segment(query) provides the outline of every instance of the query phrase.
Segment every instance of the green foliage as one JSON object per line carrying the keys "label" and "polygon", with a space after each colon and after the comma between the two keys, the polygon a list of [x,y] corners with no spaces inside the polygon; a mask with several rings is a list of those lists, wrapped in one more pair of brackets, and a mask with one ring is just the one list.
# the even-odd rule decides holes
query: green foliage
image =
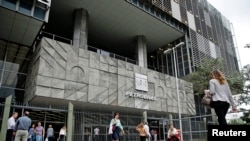
{"label": "green foliage", "polygon": [[241,120],[243,120],[246,124],[250,124],[250,111],[246,111],[248,112],[244,112],[242,118],[241,116]]}
{"label": "green foliage", "polygon": [[[205,59],[207,60],[203,60],[201,64],[203,64],[203,65],[198,67],[195,72],[194,72],[190,74],[184,78],[185,80],[193,83],[193,87],[195,95],[196,94],[203,94],[204,90],[209,88],[209,81],[211,78],[211,72],[216,69],[223,70],[224,62],[219,59]],[[231,89],[233,94],[237,94],[242,93],[243,87],[244,85],[242,76],[240,72],[236,72],[230,75],[231,76],[226,77]]]}
{"label": "green foliage", "polygon": [[227,81],[231,89],[233,95],[234,94],[242,94],[243,92],[244,87],[244,83],[242,75],[240,72],[236,72],[227,77]]}
{"label": "green foliage", "polygon": [[230,120],[228,123],[228,124],[237,125],[242,125],[246,123],[241,119],[232,119],[234,120]]}
{"label": "green foliage", "polygon": [[244,66],[241,73],[242,73],[243,82],[244,88],[243,86],[242,92],[239,98],[239,104],[245,103],[246,104],[250,104],[250,65],[245,65],[247,66]]}
{"label": "green foliage", "polygon": [[190,74],[186,77],[184,79],[188,81],[193,83],[193,87],[195,95],[196,94],[203,94],[203,92],[204,90],[209,88],[209,81],[211,78],[211,72],[216,69],[222,69],[223,63],[221,60],[217,59],[212,59],[214,60],[203,60],[202,63],[203,65],[197,68],[196,71]]}

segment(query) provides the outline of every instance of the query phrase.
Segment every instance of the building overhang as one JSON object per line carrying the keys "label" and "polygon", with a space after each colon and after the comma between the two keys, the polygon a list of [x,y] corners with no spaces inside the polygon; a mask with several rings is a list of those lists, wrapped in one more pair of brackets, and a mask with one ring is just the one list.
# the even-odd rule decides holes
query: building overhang
{"label": "building overhang", "polygon": [[1,19],[0,26],[0,39],[13,42],[27,46],[31,46],[36,38],[37,35],[42,27],[44,22],[40,20],[33,18],[33,17],[22,14],[16,11],[11,10],[0,6],[0,15]]}
{"label": "building overhang", "polygon": [[158,19],[145,11],[140,9],[135,6],[124,0],[113,0],[97,1],[75,0],[71,1],[65,0],[61,0],[59,1],[52,1],[52,5],[50,13],[50,18],[49,22],[46,26],[46,30],[49,32],[53,32],[59,35],[64,35],[67,33],[67,38],[72,38],[73,33],[74,10],[81,8],[87,10],[89,16],[88,20],[88,40],[89,44],[97,47],[106,45],[108,50],[116,49],[122,52],[127,52],[134,49],[131,48],[135,46],[135,37],[138,35],[144,35],[147,40],[147,44],[148,52],[152,51],[160,47],[164,46],[168,43],[173,41],[185,35],[183,33],[168,25],[165,22]]}

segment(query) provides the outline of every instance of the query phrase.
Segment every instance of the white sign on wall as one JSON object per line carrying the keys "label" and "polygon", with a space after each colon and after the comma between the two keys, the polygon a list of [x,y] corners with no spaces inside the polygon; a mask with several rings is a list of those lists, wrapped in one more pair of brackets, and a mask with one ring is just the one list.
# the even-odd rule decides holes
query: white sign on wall
{"label": "white sign on wall", "polygon": [[157,99],[155,98],[157,97],[148,95],[135,92],[129,91],[127,91],[125,95],[126,96],[133,98],[135,98],[147,100],[155,101]]}
{"label": "white sign on wall", "polygon": [[148,83],[147,76],[146,75],[142,75],[142,74],[135,73],[135,89],[138,90],[144,91],[148,91]]}

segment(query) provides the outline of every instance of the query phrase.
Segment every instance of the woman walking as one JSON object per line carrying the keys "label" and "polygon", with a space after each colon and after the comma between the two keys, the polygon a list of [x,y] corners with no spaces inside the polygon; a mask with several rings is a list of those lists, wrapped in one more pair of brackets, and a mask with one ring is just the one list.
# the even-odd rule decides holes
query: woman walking
{"label": "woman walking", "polygon": [[111,133],[112,133],[112,137],[113,141],[119,141],[120,139],[120,131],[121,131],[123,135],[124,133],[124,131],[119,118],[119,114],[117,111],[114,115],[114,118],[111,120],[110,125],[110,130],[112,130]]}
{"label": "woman walking", "polygon": [[59,138],[57,139],[60,141],[65,141],[66,133],[66,126],[63,126],[60,130],[59,134]]}
{"label": "woman walking", "polygon": [[38,122],[37,127],[35,129],[36,137],[36,141],[43,141],[45,132],[43,126],[41,126],[41,122]]}
{"label": "woman walking", "polygon": [[137,125],[136,129],[139,133],[140,137],[140,141],[146,141],[147,135],[146,131],[144,127],[144,124],[143,123],[139,123],[141,124]]}
{"label": "woman walking", "polygon": [[212,98],[211,107],[214,108],[216,114],[218,118],[219,125],[227,125],[227,122],[225,117],[228,111],[230,104],[232,107],[232,111],[235,112],[237,111],[236,106],[234,102],[230,88],[223,73],[221,71],[217,70],[216,70],[211,73],[211,75],[212,79],[209,81],[210,93],[212,96]]}
{"label": "woman walking", "polygon": [[29,141],[35,141],[36,136],[35,129],[35,124],[32,124],[31,128],[29,130]]}

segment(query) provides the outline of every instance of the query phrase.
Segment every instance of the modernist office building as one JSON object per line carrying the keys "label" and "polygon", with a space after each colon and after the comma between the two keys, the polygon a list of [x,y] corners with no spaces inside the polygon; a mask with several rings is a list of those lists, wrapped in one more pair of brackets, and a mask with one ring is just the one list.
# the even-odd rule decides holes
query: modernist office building
{"label": "modernist office building", "polygon": [[[121,113],[121,118],[125,128],[130,133],[128,139],[132,140],[137,135],[133,127],[142,120],[148,120],[151,127],[157,130],[159,139],[164,139],[167,127],[164,119],[178,118],[177,90],[174,75],[174,64],[177,64],[177,76],[181,77],[193,72],[197,66],[202,65],[203,58],[212,59],[219,58],[224,60],[224,71],[231,73],[238,70],[237,58],[235,52],[230,22],[224,16],[205,0],[108,0],[102,1],[84,0],[0,0],[0,97],[2,102],[11,94],[13,98],[12,103],[19,103],[55,106],[67,105],[70,101],[75,110],[69,118],[73,121],[74,140],[82,140],[87,130],[91,132],[96,125],[101,129],[104,139],[107,139],[107,130],[109,122],[112,117],[112,112],[117,111]],[[195,115],[196,113],[192,84],[183,80],[179,79],[180,108],[183,116]],[[32,117],[34,121],[41,120],[46,124],[67,122],[66,113],[50,112],[43,112],[44,109],[32,111]],[[173,58],[173,54],[163,54],[164,50],[171,48],[182,42],[186,43],[176,49],[176,59]]]}

